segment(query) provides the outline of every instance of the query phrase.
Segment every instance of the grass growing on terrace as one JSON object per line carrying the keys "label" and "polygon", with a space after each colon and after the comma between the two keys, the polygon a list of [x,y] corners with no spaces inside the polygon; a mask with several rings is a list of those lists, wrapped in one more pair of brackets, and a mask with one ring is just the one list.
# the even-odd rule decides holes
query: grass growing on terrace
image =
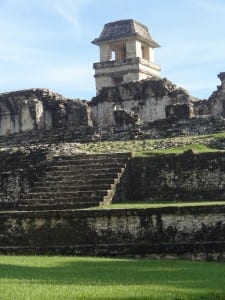
{"label": "grass growing on terrace", "polygon": [[192,150],[197,153],[216,152],[220,151],[217,149],[210,148],[203,144],[192,144],[190,145],[179,147],[175,147],[164,149],[155,150],[147,151],[138,151],[134,154],[137,156],[144,156],[154,154],[163,154],[182,153],[188,150]]}
{"label": "grass growing on terrace", "polygon": [[[191,149],[196,152],[210,152],[219,151],[216,146],[216,142],[220,141],[224,141],[225,137],[225,131],[220,133],[202,135],[184,136],[171,138],[159,139],[130,140],[120,141],[111,141],[93,142],[81,144],[79,146],[82,151],[89,153],[96,153],[119,152],[131,152],[138,155],[143,155],[155,153],[160,153],[164,154],[171,153],[181,153],[189,149]],[[214,144],[214,146],[211,145]]]}
{"label": "grass growing on terrace", "polygon": [[143,202],[123,203],[119,203],[111,204],[106,208],[115,209],[135,209],[139,208],[141,209],[150,208],[154,208],[173,207],[187,207],[206,206],[223,206],[225,205],[225,201],[214,201],[209,202],[175,202],[155,203]]}
{"label": "grass growing on terrace", "polygon": [[173,260],[124,259],[98,258],[66,257],[42,257],[0,256],[0,300],[47,300],[51,299],[62,300],[74,300],[86,299],[99,300],[106,299],[111,300],[115,299],[126,300],[138,299],[143,300],[147,299],[156,300],[168,299],[173,300],[195,299],[202,300],[220,300],[225,299],[225,264],[212,262],[197,262]]}

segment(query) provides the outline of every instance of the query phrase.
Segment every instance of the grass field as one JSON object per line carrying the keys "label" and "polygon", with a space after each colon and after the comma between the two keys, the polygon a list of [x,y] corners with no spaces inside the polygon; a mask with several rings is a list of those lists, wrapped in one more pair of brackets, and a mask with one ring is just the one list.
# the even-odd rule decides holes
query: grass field
{"label": "grass field", "polygon": [[139,300],[150,299],[164,299],[177,300],[186,299],[217,300],[225,299],[225,264],[212,262],[196,262],[172,260],[125,259],[69,257],[6,256],[0,256],[0,300],[50,300],[92,299],[99,300],[106,299],[110,300],[115,299],[124,300],[141,299]]}
{"label": "grass field", "polygon": [[[225,201],[214,201],[209,202],[173,202],[157,203],[141,202],[137,202],[117,203],[111,204],[106,208],[115,209],[130,209],[134,208],[134,209],[138,208],[142,209],[147,208],[152,208],[171,207],[184,207],[203,206],[223,206],[225,205]],[[102,207],[103,209],[105,208],[103,207]]]}

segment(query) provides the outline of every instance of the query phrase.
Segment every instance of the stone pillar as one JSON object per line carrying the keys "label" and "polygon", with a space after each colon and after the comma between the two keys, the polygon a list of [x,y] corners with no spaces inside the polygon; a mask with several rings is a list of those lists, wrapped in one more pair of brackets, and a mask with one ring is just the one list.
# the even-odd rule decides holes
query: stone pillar
{"label": "stone pillar", "polygon": [[129,40],[126,42],[126,46],[127,58],[131,58],[140,57],[140,58],[142,57],[141,42],[140,42],[136,40]]}
{"label": "stone pillar", "polygon": [[106,61],[110,61],[112,58],[112,52],[110,46],[107,44],[102,44],[100,47],[100,61],[102,62]]}
{"label": "stone pillar", "polygon": [[154,63],[155,59],[154,54],[154,49],[149,47],[149,58],[150,62]]}

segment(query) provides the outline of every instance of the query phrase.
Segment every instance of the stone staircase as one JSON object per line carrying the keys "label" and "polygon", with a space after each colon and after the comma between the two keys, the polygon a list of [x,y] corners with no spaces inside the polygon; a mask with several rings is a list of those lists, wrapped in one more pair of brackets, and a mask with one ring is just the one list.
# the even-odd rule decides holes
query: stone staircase
{"label": "stone staircase", "polygon": [[22,195],[22,198],[19,203],[18,210],[49,210],[74,209],[92,207],[107,204],[111,202],[116,190],[116,188],[125,169],[130,156],[128,153],[117,153],[113,154],[102,154],[90,155],[84,154],[55,157],[52,162],[47,168],[42,178],[37,179],[29,193]]}

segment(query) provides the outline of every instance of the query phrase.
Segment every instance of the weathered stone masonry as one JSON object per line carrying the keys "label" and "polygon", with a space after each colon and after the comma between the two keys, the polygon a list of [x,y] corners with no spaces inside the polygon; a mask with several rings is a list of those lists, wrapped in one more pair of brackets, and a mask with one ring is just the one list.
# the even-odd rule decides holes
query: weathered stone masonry
{"label": "weathered stone masonry", "polygon": [[[195,154],[190,151],[183,154],[157,155],[153,155],[148,157],[135,157],[130,159],[126,167],[125,172],[121,169],[120,161],[124,163],[126,160],[126,154],[120,158],[118,155],[99,155],[95,157],[86,155],[75,155],[64,158],[53,159],[49,149],[43,148],[37,148],[24,153],[19,151],[10,154],[6,152],[1,153],[1,166],[0,178],[1,182],[0,207],[4,208],[17,207],[23,202],[24,198],[23,194],[27,194],[35,186],[35,194],[32,194],[32,199],[36,194],[36,198],[31,201],[33,209],[39,207],[49,199],[49,207],[56,205],[57,207],[72,208],[72,204],[76,205],[75,199],[67,199],[64,197],[74,197],[78,199],[79,185],[86,191],[90,193],[89,199],[86,197],[87,204],[92,205],[88,202],[94,197],[94,184],[98,184],[102,192],[107,193],[106,186],[106,182],[110,193],[110,186],[109,182],[112,175],[116,178],[120,172],[124,172],[122,178],[117,182],[115,194],[113,201],[119,202],[124,201],[132,201],[136,202],[149,201],[155,202],[160,201],[180,202],[185,201],[212,201],[225,199],[225,154],[222,152],[218,152]],[[95,177],[89,179],[87,170]],[[69,180],[74,187],[67,184],[64,180]],[[58,198],[54,201],[50,199],[54,195]],[[115,168],[118,168],[114,176]],[[101,201],[100,198],[95,204]],[[40,178],[38,182],[36,178]],[[81,178],[83,173],[84,178]],[[81,193],[79,193],[81,200]]]}
{"label": "weathered stone masonry", "polygon": [[103,126],[118,124],[122,125],[125,124],[130,124],[152,122],[161,119],[171,118],[174,120],[187,119],[195,116],[192,108],[193,104],[196,100],[195,98],[190,96],[186,90],[179,88],[171,82],[166,79],[156,78],[152,78],[150,79],[144,80],[137,82],[124,83],[113,87],[103,88],[97,96],[93,98],[90,104],[91,108],[91,114],[94,125]]}
{"label": "weathered stone masonry", "polygon": [[60,95],[45,89],[32,89],[30,90],[25,90],[1,94],[0,95],[0,135],[9,135],[9,134],[35,130],[47,130],[61,128],[72,129],[82,125],[89,126],[88,108],[86,103],[78,100],[67,99]]}
{"label": "weathered stone masonry", "polygon": [[[36,89],[0,94],[0,136],[9,136],[14,133],[35,132],[39,136],[43,130],[54,131],[51,135],[59,135],[61,140],[79,140],[79,136],[83,140],[87,141],[92,140],[101,135],[102,130],[107,129],[107,136],[112,133],[111,126],[118,127],[117,130],[123,131],[125,126],[130,126],[139,129],[149,126],[155,133],[149,135],[149,138],[155,137],[164,136],[163,126],[168,122],[167,126],[171,126],[166,131],[173,131],[181,135],[190,134],[212,132],[224,130],[221,126],[223,120],[225,115],[225,104],[224,73],[220,73],[221,84],[208,100],[199,100],[189,95],[187,91],[178,87],[166,79],[154,78],[137,82],[130,82],[107,88],[103,88],[100,93],[89,102],[84,101],[67,99],[60,95],[44,89]],[[213,121],[215,125],[213,130],[210,122]],[[113,135],[109,139],[115,139],[118,137]],[[182,132],[182,127],[179,133],[180,124],[184,127]],[[188,123],[186,127],[181,124]],[[193,132],[192,127],[196,127]]]}
{"label": "weathered stone masonry", "polygon": [[49,154],[48,149],[40,147],[36,149],[31,149],[24,151],[18,151],[10,153],[9,151],[1,151],[0,156],[0,209],[17,209],[20,199],[23,194],[28,192],[33,185],[36,178],[44,173],[49,160],[48,156]]}
{"label": "weathered stone masonry", "polygon": [[196,259],[221,260],[225,259],[225,206],[213,206],[211,207],[187,207],[181,208],[171,207],[156,209],[108,210],[61,211],[29,212],[0,212],[0,226],[1,230],[0,239],[0,253],[59,254],[94,255],[139,255],[157,257],[182,257]]}
{"label": "weathered stone masonry", "polygon": [[123,173],[130,156],[129,154],[125,153],[91,155],[81,154],[69,155],[67,154],[55,156],[55,152],[49,148],[42,147],[23,151],[19,151],[11,153],[3,152],[0,153],[0,209],[35,210],[56,210],[84,208],[98,206],[103,203],[110,203],[116,191],[116,187]]}
{"label": "weathered stone masonry", "polygon": [[122,20],[105,24],[105,25],[99,37],[93,40],[93,44],[100,46],[100,62],[94,63],[96,87],[96,91],[100,91],[104,87],[108,87],[116,85],[122,82],[126,82],[134,80],[139,80],[152,77],[153,76],[159,76],[160,72],[160,66],[154,63],[154,48],[158,48],[159,44],[153,40],[146,26],[132,19]]}
{"label": "weathered stone masonry", "polygon": [[188,151],[183,154],[155,155],[148,157],[140,157],[134,158],[130,161],[129,180],[130,180],[127,186],[129,187],[129,201],[139,201],[176,201],[180,202],[185,201],[206,201],[225,200],[225,156],[223,152],[195,154],[190,151]]}
{"label": "weathered stone masonry", "polygon": [[[157,155],[146,157],[131,157],[127,154],[104,155],[95,155],[77,154],[76,143],[66,146],[64,142],[86,142],[100,140],[117,140],[154,138],[217,132],[225,129],[225,72],[218,74],[221,84],[208,100],[200,100],[193,97],[186,91],[164,78],[159,78],[160,67],[154,63],[154,48],[159,46],[151,37],[146,26],[133,20],[120,20],[106,25],[100,37],[92,41],[100,47],[100,63],[94,63],[97,94],[90,102],[67,99],[60,95],[45,89],[36,89],[0,94],[0,253],[119,255],[167,256],[203,259],[225,260],[225,205],[217,205],[189,207],[170,207],[146,209],[109,210],[105,209],[87,210],[75,210],[75,208],[95,206],[112,202],[133,201],[138,202],[177,201],[212,201],[225,199],[225,154],[221,152],[200,154],[195,154],[190,151],[183,154]],[[224,143],[220,141],[220,147],[224,149]],[[115,51],[115,60],[111,55]]]}

